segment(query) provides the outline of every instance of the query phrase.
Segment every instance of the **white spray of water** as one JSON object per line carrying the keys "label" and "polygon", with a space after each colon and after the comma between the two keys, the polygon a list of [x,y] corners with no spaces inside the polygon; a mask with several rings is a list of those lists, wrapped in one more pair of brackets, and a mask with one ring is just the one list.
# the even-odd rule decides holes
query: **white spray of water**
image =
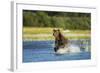
{"label": "white spray of water", "polygon": [[81,52],[80,49],[81,48],[75,45],[71,45],[73,44],[66,46],[68,47],[63,48],[59,48],[59,50],[55,53],[59,54],[72,53],[77,53]]}

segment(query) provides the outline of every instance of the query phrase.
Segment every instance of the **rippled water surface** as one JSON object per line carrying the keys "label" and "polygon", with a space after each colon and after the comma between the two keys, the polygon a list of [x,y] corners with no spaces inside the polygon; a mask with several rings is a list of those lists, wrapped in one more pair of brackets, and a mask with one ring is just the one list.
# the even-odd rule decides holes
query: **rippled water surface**
{"label": "rippled water surface", "polygon": [[65,61],[72,60],[82,60],[91,59],[91,53],[90,52],[91,48],[90,45],[91,47],[90,40],[88,39],[85,39],[81,40],[70,40],[70,44],[72,44],[78,46],[80,48],[81,52],[77,53],[68,53],[61,55],[59,55],[55,54],[53,47],[54,49],[54,41],[23,41],[23,62],[27,63],[28,62],[36,62],[51,61],[62,61],[67,60]]}

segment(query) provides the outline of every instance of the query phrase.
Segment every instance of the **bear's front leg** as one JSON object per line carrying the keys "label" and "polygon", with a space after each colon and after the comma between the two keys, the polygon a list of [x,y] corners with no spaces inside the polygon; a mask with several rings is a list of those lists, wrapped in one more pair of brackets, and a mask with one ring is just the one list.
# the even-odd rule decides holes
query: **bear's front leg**
{"label": "bear's front leg", "polygon": [[59,47],[54,47],[54,51],[57,52],[58,48]]}

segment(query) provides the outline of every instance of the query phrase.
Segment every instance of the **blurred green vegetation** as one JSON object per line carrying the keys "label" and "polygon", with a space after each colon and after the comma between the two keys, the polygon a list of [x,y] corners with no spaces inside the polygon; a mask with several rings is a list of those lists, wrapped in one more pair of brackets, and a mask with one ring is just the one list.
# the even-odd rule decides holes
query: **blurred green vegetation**
{"label": "blurred green vegetation", "polygon": [[[86,13],[72,12],[61,12],[47,11],[37,11],[33,10],[35,11],[29,10],[23,10],[23,26],[26,27],[48,27],[55,28],[53,27],[58,28],[62,28],[66,30],[66,29],[73,30],[90,30],[91,28],[91,14],[90,13]],[[49,31],[44,31],[47,32]]]}
{"label": "blurred green vegetation", "polygon": [[91,30],[91,15],[90,13],[86,13],[72,12],[64,12],[48,11],[43,11],[23,10],[23,39],[26,40],[54,40],[54,38],[52,34],[53,34],[53,29],[55,28],[59,28],[66,38],[71,39],[83,39],[90,38],[91,33],[90,28]]}

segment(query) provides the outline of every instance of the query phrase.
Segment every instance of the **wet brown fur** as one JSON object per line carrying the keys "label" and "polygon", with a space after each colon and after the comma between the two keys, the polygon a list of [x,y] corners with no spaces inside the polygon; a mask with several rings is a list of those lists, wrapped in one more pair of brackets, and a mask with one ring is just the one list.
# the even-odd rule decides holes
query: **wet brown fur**
{"label": "wet brown fur", "polygon": [[64,48],[68,43],[68,39],[64,37],[59,29],[55,30],[54,28],[53,33],[54,38],[55,36],[55,48],[58,48],[56,50],[60,48]]}

